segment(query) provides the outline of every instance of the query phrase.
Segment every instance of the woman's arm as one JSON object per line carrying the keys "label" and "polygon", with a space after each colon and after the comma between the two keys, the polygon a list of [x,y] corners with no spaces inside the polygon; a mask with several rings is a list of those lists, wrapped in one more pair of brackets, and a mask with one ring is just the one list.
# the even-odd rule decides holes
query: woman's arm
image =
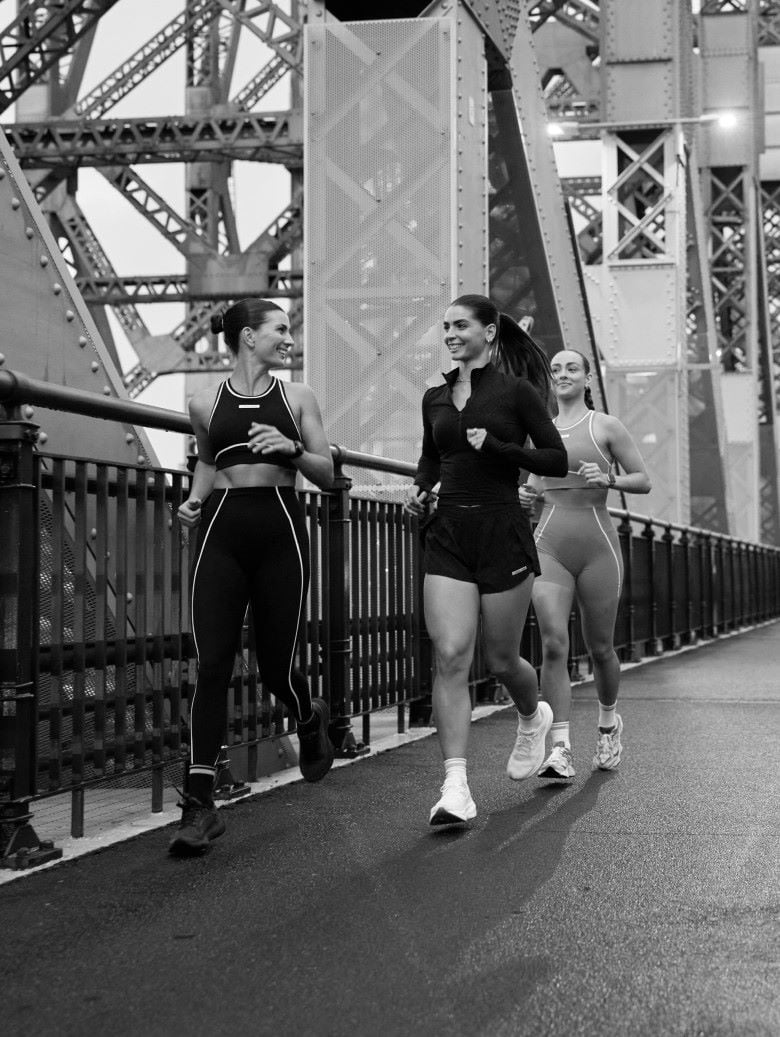
{"label": "woman's arm", "polygon": [[[314,393],[309,386],[301,383],[290,383],[294,385],[295,399],[300,409],[299,425],[301,430],[304,452],[297,457],[293,457],[293,463],[302,475],[323,490],[329,490],[334,484],[334,470],[332,454],[324,428],[320,409]],[[290,454],[295,452],[295,444],[290,442]]]}
{"label": "woman's arm", "polygon": [[440,457],[434,441],[432,428],[427,413],[426,400],[424,395],[422,407],[423,433],[422,449],[413,483],[422,492],[429,494],[439,481],[440,475]]}
{"label": "woman's arm", "polygon": [[[590,485],[619,490],[623,492],[645,494],[650,492],[652,485],[646,471],[642,457],[630,434],[623,424],[615,416],[597,413],[594,424],[597,437],[606,444],[612,457],[623,470],[623,474],[616,476],[610,481],[609,472],[602,472],[599,465],[591,464],[582,465],[581,471]],[[572,458],[575,464],[579,463],[576,458]]]}
{"label": "woman's arm", "polygon": [[[517,404],[528,434],[535,446],[528,449],[516,443],[500,441],[488,431],[482,440],[481,448],[489,453],[500,455],[528,472],[544,476],[565,477],[568,470],[568,460],[566,451],[560,436],[539,394],[528,382],[517,380]],[[469,436],[469,441],[475,446],[473,438]]]}
{"label": "woman's arm", "polygon": [[193,527],[199,523],[202,502],[209,496],[213,489],[216,471],[208,438],[208,418],[213,407],[215,390],[210,389],[197,394],[190,400],[189,413],[198,448],[198,458],[187,498],[178,509],[178,519],[185,527]]}

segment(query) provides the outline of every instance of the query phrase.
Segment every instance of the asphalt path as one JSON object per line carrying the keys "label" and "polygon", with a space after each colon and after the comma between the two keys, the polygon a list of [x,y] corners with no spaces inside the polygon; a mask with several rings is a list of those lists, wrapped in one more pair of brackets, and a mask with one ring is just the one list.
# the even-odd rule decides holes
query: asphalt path
{"label": "asphalt path", "polygon": [[165,854],[170,831],[157,831],[0,887],[0,1033],[4,1035],[225,1035],[514,1037],[630,1035],[637,1037],[778,1037],[780,1033],[780,878],[778,737],[780,733],[780,625],[776,624],[627,671],[622,679],[625,759],[615,774],[591,770],[596,714],[592,685],[577,689],[573,717],[576,778],[568,788],[507,780],[504,769],[516,725],[510,709],[473,725],[468,769],[479,816],[467,828],[431,829],[426,820],[442,780],[436,738],[425,739],[332,773],[319,785],[291,784],[226,809],[227,834],[202,858],[176,861]]}

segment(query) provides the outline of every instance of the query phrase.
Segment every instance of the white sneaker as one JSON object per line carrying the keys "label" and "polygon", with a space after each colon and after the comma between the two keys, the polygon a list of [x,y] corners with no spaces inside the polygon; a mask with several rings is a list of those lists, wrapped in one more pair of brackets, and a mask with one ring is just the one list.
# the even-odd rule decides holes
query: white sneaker
{"label": "white sneaker", "polygon": [[571,748],[562,743],[555,743],[550,754],[544,762],[537,775],[540,779],[556,781],[569,782],[575,775]]}
{"label": "white sneaker", "polygon": [[467,783],[463,781],[446,781],[441,789],[442,796],[430,812],[429,824],[433,826],[463,823],[476,817],[477,811],[476,806],[471,796]]}
{"label": "white sneaker", "polygon": [[518,718],[518,727],[515,744],[507,764],[507,773],[512,780],[522,780],[536,774],[540,768],[545,758],[545,741],[553,721],[553,713],[549,704],[545,702],[539,702],[538,707],[539,719],[536,729],[531,732],[520,731],[520,722]]}
{"label": "white sneaker", "polygon": [[613,728],[605,732],[599,729],[597,746],[593,761],[594,767],[603,770],[616,770],[620,762],[622,754],[621,736],[623,728],[623,723],[620,715],[616,714],[616,722]]}

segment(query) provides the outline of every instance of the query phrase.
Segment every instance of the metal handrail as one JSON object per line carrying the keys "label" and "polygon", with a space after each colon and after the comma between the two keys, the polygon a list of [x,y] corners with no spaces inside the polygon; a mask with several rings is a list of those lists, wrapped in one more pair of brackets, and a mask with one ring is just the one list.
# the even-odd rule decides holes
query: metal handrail
{"label": "metal handrail", "polygon": [[[90,392],[35,379],[14,370],[0,368],[0,405],[7,407],[23,404],[43,406],[85,416],[111,420],[190,435],[193,431],[189,417],[179,412],[126,400],[103,396]],[[417,469],[414,464],[380,456],[358,452],[336,444],[329,444],[335,463],[378,470],[401,475],[413,475]]]}

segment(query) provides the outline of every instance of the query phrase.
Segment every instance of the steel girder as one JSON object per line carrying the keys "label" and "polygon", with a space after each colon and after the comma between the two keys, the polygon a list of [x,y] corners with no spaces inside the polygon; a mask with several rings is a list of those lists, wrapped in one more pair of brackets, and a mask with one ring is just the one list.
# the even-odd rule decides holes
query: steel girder
{"label": "steel girder", "polygon": [[258,113],[237,112],[231,115],[199,115],[149,119],[95,120],[88,123],[62,120],[4,125],[4,130],[23,168],[64,171],[82,166],[122,165],[175,162],[218,162],[229,159],[275,163],[296,167],[302,163],[302,141],[299,112]]}
{"label": "steel girder", "polygon": [[547,21],[552,18],[583,36],[596,46],[599,44],[600,36],[599,28],[600,22],[599,4],[594,0],[542,0],[531,5],[529,17],[534,32]]}
{"label": "steel girder", "polygon": [[74,107],[75,114],[80,118],[97,119],[101,117],[187,43],[188,34],[199,31],[202,26],[210,23],[219,10],[216,0],[193,0],[189,7],[174,18],[88,93],[77,101]]}
{"label": "steel girder", "polygon": [[117,0],[30,0],[18,12],[16,18],[0,32],[0,111],[4,111],[19,98],[28,87],[41,79],[56,62],[74,48],[75,44],[94,28],[101,16],[113,7]]}
{"label": "steel girder", "polygon": [[[126,307],[134,308],[134,304],[181,302],[223,301],[233,299],[236,293],[234,287],[192,290],[187,274],[138,275],[122,277],[110,274],[102,275],[77,274],[75,280],[85,302],[91,305],[110,305],[118,309]],[[262,289],[265,297],[293,298],[300,296],[303,274],[301,270],[275,270],[268,273],[268,285]]]}

